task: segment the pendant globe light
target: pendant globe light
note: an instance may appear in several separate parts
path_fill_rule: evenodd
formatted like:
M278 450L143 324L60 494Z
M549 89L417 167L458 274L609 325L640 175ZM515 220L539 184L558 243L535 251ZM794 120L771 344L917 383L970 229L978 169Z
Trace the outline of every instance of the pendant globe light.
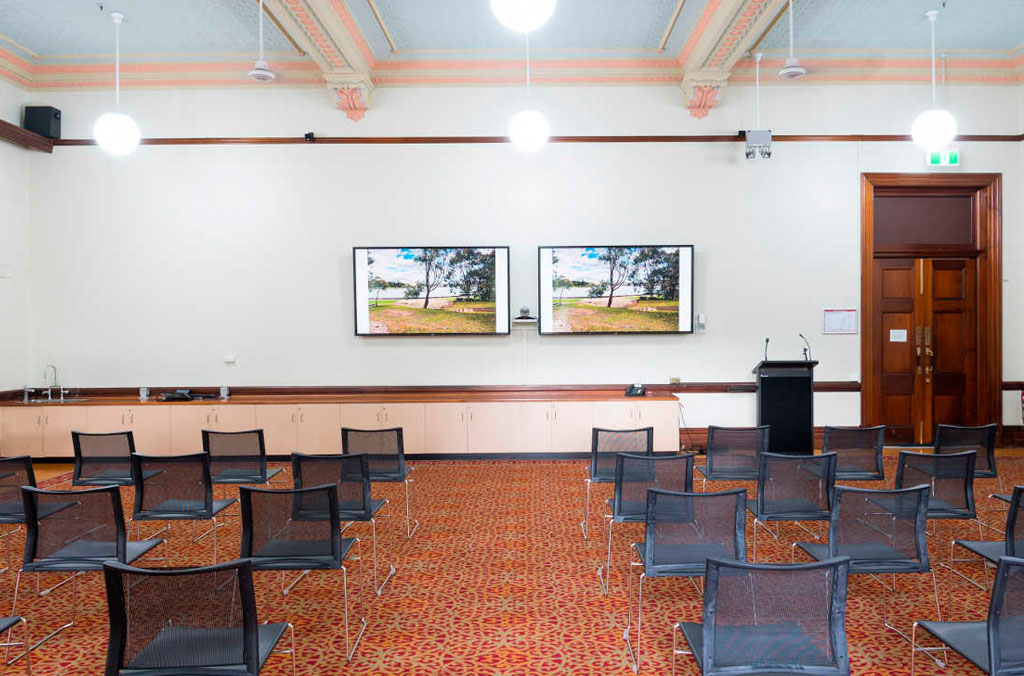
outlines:
M804 76L808 72L805 68L799 65L799 62L794 53L794 24L793 1L789 0L788 12L789 16L789 55L786 60L785 65L778 73L779 77L783 79L790 80L798 79Z
M911 132L914 142L923 149L929 152L938 151L945 147L957 136L957 123L955 117L948 111L937 106L936 77L935 25L939 10L930 10L925 14L930 23L931 39L931 74L932 108L921 113L914 121L911 128Z
M490 0L491 10L502 25L516 32L525 33L532 32L547 22L553 13L558 0Z
M254 63L254 67L248 74L248 78L255 82L269 82L274 80L276 76L269 68L269 63L265 60L264 51L264 33L263 29L264 11L263 0L260 0L258 9L259 13L259 18L258 57Z
M511 118L508 127L508 136L513 146L523 152L530 153L538 151L546 145L550 137L551 128L546 118L540 111L533 109L526 109L518 112ZM526 87L527 101L529 101L530 91L530 70L529 39L527 35L526 42Z
M131 152L139 145L141 134L138 126L130 116L119 112L108 112L101 116L94 124L94 137L100 147L110 154L120 156ZM119 37L120 27L124 19L124 14L117 12L111 12L109 16L115 25L115 108L119 108L120 100L120 46Z

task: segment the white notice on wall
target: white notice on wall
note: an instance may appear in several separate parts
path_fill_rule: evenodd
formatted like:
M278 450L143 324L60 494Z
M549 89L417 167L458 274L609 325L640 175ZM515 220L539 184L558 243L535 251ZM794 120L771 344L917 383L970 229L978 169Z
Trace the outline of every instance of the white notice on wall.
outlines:
M825 308L823 311L823 334L856 334L858 331L858 312L856 309L834 308Z
M889 332L889 342L898 342L903 343L907 342L908 332L906 329L891 329Z

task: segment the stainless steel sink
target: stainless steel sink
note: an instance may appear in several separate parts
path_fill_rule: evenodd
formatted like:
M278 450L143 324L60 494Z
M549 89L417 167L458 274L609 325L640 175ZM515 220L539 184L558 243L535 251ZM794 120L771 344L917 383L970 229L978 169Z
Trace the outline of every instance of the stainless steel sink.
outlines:
M51 399L41 398L37 398L29 399L27 403L36 404L48 404L75 403L84 401L88 398L80 397L65 397L63 402L58 398Z

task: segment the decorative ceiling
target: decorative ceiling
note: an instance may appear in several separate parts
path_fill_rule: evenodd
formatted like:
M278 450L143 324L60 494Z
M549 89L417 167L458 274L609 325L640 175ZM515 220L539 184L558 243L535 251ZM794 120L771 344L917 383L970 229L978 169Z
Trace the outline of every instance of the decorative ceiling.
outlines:
M509 85L525 80L527 39L504 28L492 17L488 0L266 0L266 55L278 78L273 84L254 84L245 78L255 54L259 0L0 0L0 76L28 88L83 88L111 86L113 77L113 27L106 13L117 10L127 15L122 31L122 78L125 87L248 86L327 86L336 105L355 121L362 118L370 104L372 91L378 86ZM681 86L687 107L697 118L707 115L725 85L753 80L751 51L764 51L764 84L779 83L770 74L782 64L788 49L787 0L560 0L553 18L529 38L532 80L539 84L640 84ZM930 77L928 25L924 10L942 6L936 34L948 83L1018 83L1024 78L1024 0L794 0L796 53L810 72L800 82L919 82Z

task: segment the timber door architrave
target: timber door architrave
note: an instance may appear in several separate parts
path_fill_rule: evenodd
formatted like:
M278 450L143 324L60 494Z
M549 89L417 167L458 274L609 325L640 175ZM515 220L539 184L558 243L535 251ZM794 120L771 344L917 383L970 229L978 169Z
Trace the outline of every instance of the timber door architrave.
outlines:
M975 257L977 261L977 323L978 327L977 356L977 423L1001 422L1002 358L1002 251L1001 174L989 173L939 174L935 173L861 173L861 180L861 315L861 421L863 425L877 424L881 420L880 401L876 401L878 371L872 347L880 329L874 325L875 297L874 260L878 258L929 258L933 259ZM876 250L874 238L874 199L878 190L884 193L907 192L964 194L968 190L974 198L973 213L975 244L969 252L962 247L922 246Z

